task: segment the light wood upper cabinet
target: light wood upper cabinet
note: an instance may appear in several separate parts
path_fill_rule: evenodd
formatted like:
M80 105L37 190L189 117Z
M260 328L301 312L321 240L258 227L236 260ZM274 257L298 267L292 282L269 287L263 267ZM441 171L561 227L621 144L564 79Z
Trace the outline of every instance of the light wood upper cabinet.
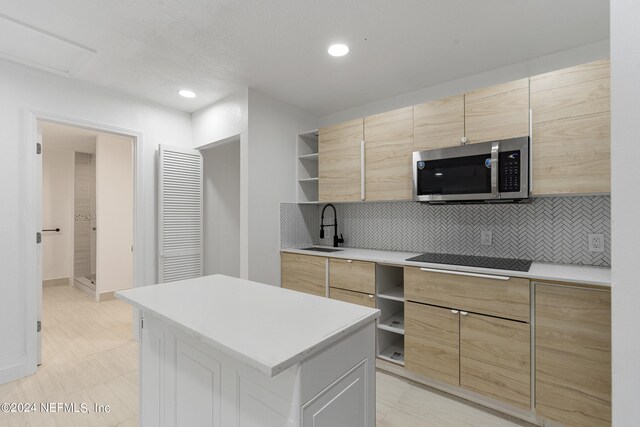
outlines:
M414 372L457 386L459 385L459 315L451 310L432 306L406 302L405 307L405 367Z
M611 294L609 290L604 290L535 284L536 333L536 414L570 426L611 426Z
M363 119L358 119L325 128L319 129L318 156L319 181L318 185L319 197L319 202L334 202L357 201L361 200L361 186L362 182L361 167L361 146L364 136Z
M364 121L365 161L365 199L369 201L392 200L412 200L412 156L414 139L413 128L413 106L384 113L366 117Z
M476 90L465 94L465 135L469 143L475 143L526 136L529 135L529 79L526 78Z
M607 59L531 77L531 104L533 120L533 194L597 193L610 191L610 64Z
M281 282L283 288L290 289L315 295L326 296L326 278L327 258L323 257L286 253L281 253Z
M460 317L460 385L465 388L526 409L531 409L531 328L529 324L498 318L469 313Z
M414 151L420 151L455 146L460 145L462 137L465 135L464 102L464 95L458 95L442 99L431 101L414 106Z

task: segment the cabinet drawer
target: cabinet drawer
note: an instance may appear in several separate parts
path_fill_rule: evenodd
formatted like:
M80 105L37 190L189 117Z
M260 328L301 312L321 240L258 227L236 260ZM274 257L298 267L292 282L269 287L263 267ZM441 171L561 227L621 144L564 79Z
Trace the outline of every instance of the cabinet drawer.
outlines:
M282 287L284 288L321 296L326 296L326 264L327 259L323 257L285 253L281 253L281 277Z
M372 308L376 307L374 294L363 293L346 290L335 288L330 288L329 293L329 298L360 305Z
M531 326L525 323L470 313L460 317L460 385L465 388L526 409L531 409Z
M329 283L331 287L338 288L371 294L375 294L375 263L368 262L338 259L330 259L330 266Z
M408 370L457 386L459 385L459 314L454 310L413 303L405 302L405 365Z
M530 315L530 305L529 280L520 278L511 278L506 281L488 278L455 275L444 273L427 272L415 267L406 267L404 270L405 298L409 300L444 307L449 307L482 314L529 322Z

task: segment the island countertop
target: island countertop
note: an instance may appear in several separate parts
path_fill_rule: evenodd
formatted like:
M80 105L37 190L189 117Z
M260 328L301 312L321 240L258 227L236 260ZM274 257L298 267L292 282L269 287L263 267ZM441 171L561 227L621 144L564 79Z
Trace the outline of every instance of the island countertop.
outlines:
M271 377L307 358L377 318L381 314L378 310L334 300L222 275L213 275L198 278L150 286L141 287L116 292L117 297L181 330L218 350L223 352Z

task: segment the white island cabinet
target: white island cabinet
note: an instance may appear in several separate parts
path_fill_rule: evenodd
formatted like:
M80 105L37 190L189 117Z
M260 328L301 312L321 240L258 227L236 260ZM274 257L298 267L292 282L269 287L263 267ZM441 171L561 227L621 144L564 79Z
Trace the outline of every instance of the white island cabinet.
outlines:
M378 310L221 275L199 278L121 291L115 295L141 310L143 317L140 350L140 425L145 426L180 426L251 427L256 426L373 427L375 423L375 320L379 314Z

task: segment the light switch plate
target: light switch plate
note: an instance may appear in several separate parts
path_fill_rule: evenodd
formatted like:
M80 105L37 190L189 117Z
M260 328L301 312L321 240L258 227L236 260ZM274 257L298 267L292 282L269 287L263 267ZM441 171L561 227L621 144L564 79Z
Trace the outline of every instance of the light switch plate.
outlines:
M600 252L604 252L605 248L604 235L602 234L588 234L588 248L589 252L593 252L596 253Z
M491 246L492 244L492 231L486 230L481 230L480 244L484 246Z

